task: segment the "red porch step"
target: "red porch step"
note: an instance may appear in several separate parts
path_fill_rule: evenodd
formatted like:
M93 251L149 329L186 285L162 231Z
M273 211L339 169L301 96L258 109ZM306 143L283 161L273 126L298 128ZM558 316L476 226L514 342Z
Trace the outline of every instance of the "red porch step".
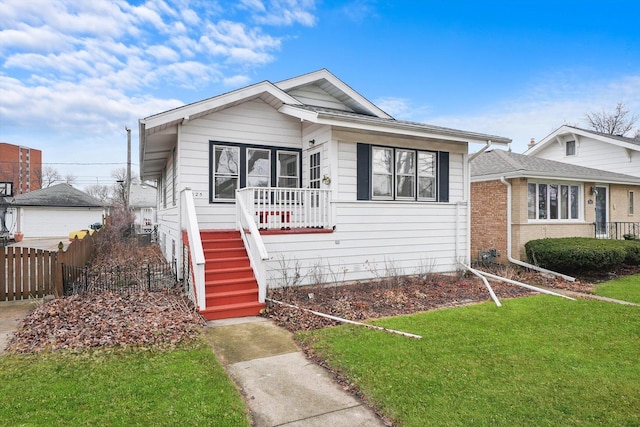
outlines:
M206 309L199 312L207 319L211 320L259 315L265 304L258 302L258 285L250 266L250 262L239 231L228 231L202 231L201 236L205 259L205 285Z

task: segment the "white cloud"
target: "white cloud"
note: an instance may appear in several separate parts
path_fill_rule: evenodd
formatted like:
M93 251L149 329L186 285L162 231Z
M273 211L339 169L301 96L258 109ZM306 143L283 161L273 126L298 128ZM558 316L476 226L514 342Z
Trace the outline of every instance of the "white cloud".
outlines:
M395 118L401 120L415 120L419 117L428 114L429 108L425 106L421 106L419 107L414 105L411 100L403 98L393 97L384 97L376 100L373 102L381 109Z
M316 20L314 13L315 8L315 0L271 0L267 2L256 0L241 0L238 6L242 9L249 11L256 23L277 26L288 26L296 24L300 24L306 26L315 26Z
M166 46L162 45L155 45L147 48L146 53L150 55L156 59L162 62L175 62L179 60L180 55L174 50Z
M157 95L161 91L172 94L182 90L186 99L197 97L215 85L214 94L224 87L248 84L253 68L272 61L285 35L273 36L258 24L283 25L310 25L313 20L314 1L271 1L261 8L262 2L252 2L256 7L250 14L240 13L237 4L222 7L214 1L173 0L113 1L47 0L3 0L0 4L3 25L0 34L0 87L4 88L0 102L0 139L48 150L48 156L80 156L86 144L86 150L103 150L110 138L121 139L124 125L136 129L137 119L182 105L173 95ZM250 7L251 1L245 1L240 7ZM74 149L56 149L56 144ZM280 17L279 23L273 18L272 13Z
M511 138L513 151L523 153L532 137L538 142L563 124L589 128L583 119L586 113L603 110L612 112L618 102L623 102L630 111L640 116L640 75L632 75L610 80L588 83L577 82L574 86L551 80L532 87L520 95L512 99L488 106L484 112L457 115L421 117L420 121L427 123L459 129L477 131ZM640 128L640 123L636 123L636 128Z

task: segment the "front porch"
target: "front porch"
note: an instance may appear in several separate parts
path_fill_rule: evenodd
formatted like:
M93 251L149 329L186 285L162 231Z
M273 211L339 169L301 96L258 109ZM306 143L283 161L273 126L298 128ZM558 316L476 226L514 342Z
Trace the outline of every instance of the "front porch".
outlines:
M333 233L330 190L267 187L251 187L236 190L236 230L199 230L196 208L192 192L188 188L182 193L184 212L181 222L185 252L183 264L184 276L191 297L201 314L209 320L225 318L258 315L263 308L266 296L267 278L264 264L270 257L263 240L262 235L286 233Z

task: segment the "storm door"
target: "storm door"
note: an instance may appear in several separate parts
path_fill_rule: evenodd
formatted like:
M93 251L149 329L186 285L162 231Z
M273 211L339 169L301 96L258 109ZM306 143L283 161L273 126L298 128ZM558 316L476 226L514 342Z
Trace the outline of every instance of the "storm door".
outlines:
M595 217L596 237L608 237L607 216L607 187L595 187Z

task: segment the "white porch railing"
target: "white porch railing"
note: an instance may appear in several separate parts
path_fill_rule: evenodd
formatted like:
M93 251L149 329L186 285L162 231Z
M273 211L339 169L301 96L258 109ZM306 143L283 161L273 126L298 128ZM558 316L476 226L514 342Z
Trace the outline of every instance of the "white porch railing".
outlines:
M248 214L253 217L259 229L323 228L327 229L332 227L331 220L330 197L332 191L325 189L317 189L258 187L249 187L238 190L236 199L241 199Z
M259 295L258 293L259 302L265 303L267 285L266 270L263 261L267 260L269 256L256 224L254 218L248 212L244 200L236 194L237 226L240 231L250 262L255 277L258 284Z
M195 205L191 189L185 189L182 194L184 211L182 225L182 229L186 230L188 236L191 267L190 271L193 271L193 277L196 302L199 310L206 310L205 279L205 260L196 213Z

